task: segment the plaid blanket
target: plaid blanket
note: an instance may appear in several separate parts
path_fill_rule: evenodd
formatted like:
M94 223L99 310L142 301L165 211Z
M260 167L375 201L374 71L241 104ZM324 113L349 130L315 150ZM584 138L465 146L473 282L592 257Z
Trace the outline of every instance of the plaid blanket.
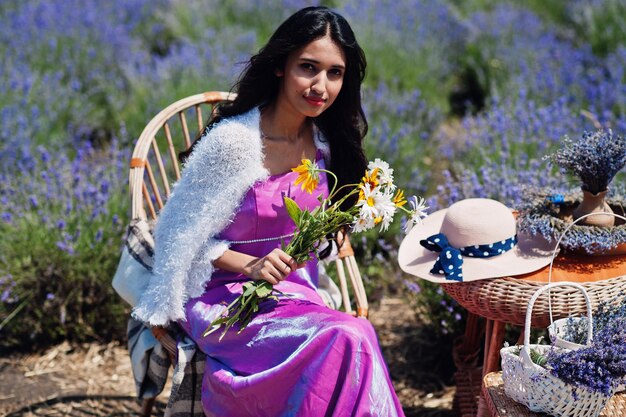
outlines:
M177 343L177 356L172 376L172 387L165 413L165 417L204 416L201 403L201 392L202 378L205 366L205 355L197 349L195 342L189 338L176 326L171 326L169 333ZM157 397L163 390L167 382L171 361L167 351L157 340L147 326L131 317L127 326L128 346L136 389L137 397L141 399ZM152 271L154 241L152 235L152 225L146 221L135 219L128 225L124 249L139 265L149 271Z
M165 413L165 417L204 416L201 403L201 392L202 378L205 366L205 355L197 349L196 344L179 330L171 332L177 342L177 359L172 376L172 387ZM138 399L153 398L159 395L163 390L168 378L171 362L167 352L143 323L131 318L128 324L128 343Z

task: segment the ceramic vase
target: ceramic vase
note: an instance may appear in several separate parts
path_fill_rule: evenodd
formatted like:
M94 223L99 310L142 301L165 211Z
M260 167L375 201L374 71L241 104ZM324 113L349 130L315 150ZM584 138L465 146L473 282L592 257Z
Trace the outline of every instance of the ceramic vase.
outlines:
M613 213L613 211L605 200L606 195L608 190L603 191L596 194L583 190L583 199L573 212L574 220L578 219L584 215L592 213ZM594 215L583 219L579 224L602 227L613 227L615 222L615 217L611 215Z

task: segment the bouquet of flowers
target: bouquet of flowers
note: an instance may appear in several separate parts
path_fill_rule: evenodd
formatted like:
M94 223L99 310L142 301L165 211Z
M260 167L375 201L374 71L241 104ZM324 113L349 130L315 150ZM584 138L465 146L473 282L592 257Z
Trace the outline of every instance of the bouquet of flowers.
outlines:
M328 236L349 227L355 232L362 232L380 226L381 232L387 229L398 211L402 211L408 215L407 230L426 216L426 206L423 198L412 197L409 203L410 208L406 207L407 201L402 190L397 189L393 182L393 171L386 162L379 159L369 163L365 175L359 184L348 184L336 189L337 179L332 172L318 167L314 162L304 158L299 166L293 169L298 175L294 185L301 184L302 189L311 194L319 183L321 171L335 177L334 185L327 198L320 197L320 205L311 211L301 209L294 200L284 196L285 205L289 215L296 225L296 231L291 241L282 249L300 265L310 259L318 246ZM264 280L245 283L242 294L227 306L222 316L212 322L204 333L205 336L217 330L224 324L224 328L220 340L234 324L239 323L240 332L244 329L258 310L261 302L268 299L277 299L273 285ZM343 203L349 198L358 194L357 203L347 208L342 208ZM345 188L349 189L339 198L339 192Z
M609 184L626 164L626 139L608 129L601 129L592 133L586 132L578 140L572 140L566 136L562 148L544 158L559 167L562 172L576 177L581 182L582 196L577 192L565 192L562 188L557 195L554 190L526 189L525 202L519 211L518 222L519 229L534 236L541 233L549 242L556 236L562 235L567 228L571 232L561 240L562 247L568 250L583 251L589 254L602 254L616 249L626 241L626 225L622 222L617 222L613 214L623 215L623 193L619 184L613 188L611 196L607 196ZM584 217L580 222L570 228L572 221ZM586 214L597 214L587 218Z

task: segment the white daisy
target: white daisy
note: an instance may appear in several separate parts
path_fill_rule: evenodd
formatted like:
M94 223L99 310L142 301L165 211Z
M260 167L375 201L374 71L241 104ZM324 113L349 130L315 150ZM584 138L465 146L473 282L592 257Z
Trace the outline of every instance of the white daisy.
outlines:
M362 218L368 217L375 218L379 216L379 214L375 203L377 196L379 193L377 188L372 189L369 184L365 184L360 186L362 194L362 198L357 202L356 206L359 207L359 217Z
M395 185L393 183L393 174L394 170L390 167L388 163L378 158L377 157L374 161L370 161L368 165L368 170L371 171L377 168L378 170L378 178L380 183L393 189L395 189Z
M390 193L383 193L378 195L375 199L375 206L378 212L381 226L381 231L386 231L392 221L397 209L397 207L393 201L393 195Z
M386 192L381 192L380 186L372 189L369 184L361 185L362 197L357 203L357 207L359 207L359 218L368 218L373 219L374 225L381 225L381 230L386 230L392 221L397 208L393 200L393 194Z
M366 231L374 227L375 226L374 222L374 218L370 216L366 216L368 217L361 217L357 218L352 227L353 232L357 233L359 232Z
M422 223L422 219L426 217L427 215L426 211L429 207L425 204L425 200L421 197L412 196L409 200L409 203L411 207L411 214L409 219L406 223L405 228L405 232L407 233L411 230L414 225Z

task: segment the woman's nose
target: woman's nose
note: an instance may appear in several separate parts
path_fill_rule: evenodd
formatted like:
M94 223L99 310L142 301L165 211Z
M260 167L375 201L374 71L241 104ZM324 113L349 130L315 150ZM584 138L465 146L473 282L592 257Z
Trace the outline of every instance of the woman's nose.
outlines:
M319 95L321 95L325 92L326 80L327 82L326 77L325 75L322 71L318 76L314 78L312 83L311 86L311 90L315 93Z

